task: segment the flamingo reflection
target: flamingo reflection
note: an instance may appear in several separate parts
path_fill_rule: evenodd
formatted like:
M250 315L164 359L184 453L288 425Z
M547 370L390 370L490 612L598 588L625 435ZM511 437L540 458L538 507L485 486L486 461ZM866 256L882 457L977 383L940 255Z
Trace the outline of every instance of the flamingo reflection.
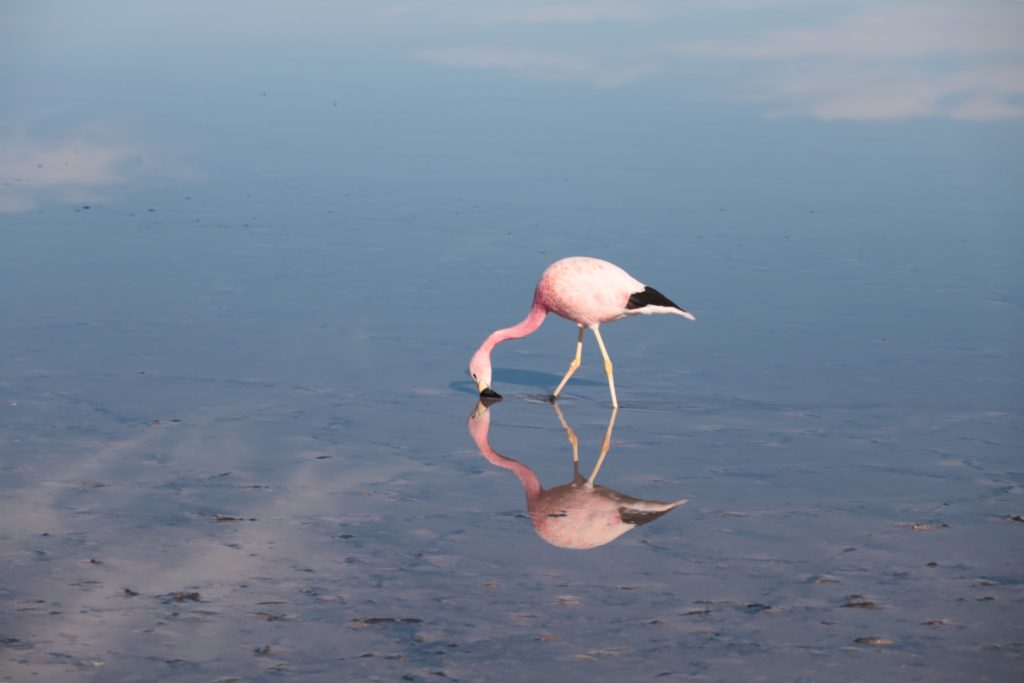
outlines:
M490 446L488 439L490 420L489 405L479 401L468 419L468 431L483 456L492 464L511 471L520 481L526 494L528 511L534 529L543 540L555 546L573 549L590 549L609 543L636 526L648 523L688 501L684 499L668 502L638 499L593 483L609 451L617 410L613 408L597 462L588 477L584 478L579 469L578 438L565 419L558 405L552 404L572 447L573 478L570 483L548 489L543 488L533 470L519 461L501 455Z

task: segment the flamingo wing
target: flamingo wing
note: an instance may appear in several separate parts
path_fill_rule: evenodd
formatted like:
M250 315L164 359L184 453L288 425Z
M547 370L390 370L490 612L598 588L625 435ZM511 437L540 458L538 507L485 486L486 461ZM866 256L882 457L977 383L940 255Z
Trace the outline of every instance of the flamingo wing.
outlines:
M630 297L626 306L627 310L631 310L643 308L649 306L657 306L666 307L684 310L657 290L650 287L645 287L644 291L633 293Z

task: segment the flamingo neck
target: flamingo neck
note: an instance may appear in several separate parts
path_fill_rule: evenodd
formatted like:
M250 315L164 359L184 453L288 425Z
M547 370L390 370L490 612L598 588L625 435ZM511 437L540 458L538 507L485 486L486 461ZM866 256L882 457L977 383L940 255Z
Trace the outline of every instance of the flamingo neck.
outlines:
M529 505L539 495L542 489L539 480L533 470L519 461L509 458L498 453L490 446L488 438L489 428L489 416L485 415L477 421L470 420L470 434L484 458L497 467L509 470L518 478L524 489Z
M498 344L508 340L528 336L537 330L543 322L548 312L546 308L539 301L535 299L530 311L526 318L516 325L511 327L497 330L486 339L480 350L485 352L489 355L492 349Z

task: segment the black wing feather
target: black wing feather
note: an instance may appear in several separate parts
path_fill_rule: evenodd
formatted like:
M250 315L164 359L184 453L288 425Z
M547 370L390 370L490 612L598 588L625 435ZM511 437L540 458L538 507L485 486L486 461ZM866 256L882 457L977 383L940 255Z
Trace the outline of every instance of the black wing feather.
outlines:
M627 310L632 310L652 305L668 307L684 310L661 293L655 289L650 287L646 287L643 291L632 294L626 306Z
M618 510L620 518L624 523L640 526L648 523L668 513L673 508L652 511L631 509L624 507L619 507Z

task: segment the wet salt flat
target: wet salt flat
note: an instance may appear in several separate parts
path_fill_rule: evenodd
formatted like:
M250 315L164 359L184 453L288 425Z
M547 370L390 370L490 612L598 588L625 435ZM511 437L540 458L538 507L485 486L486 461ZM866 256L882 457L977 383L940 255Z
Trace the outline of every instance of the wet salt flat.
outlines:
M5 117L0 181L0 681L439 680L480 681L1017 681L1024 667L1024 484L1022 470L1021 126L1013 94L983 93L902 108L872 90L861 100L891 113L840 110L841 92L767 101L721 92L737 65L716 61L708 44L749 8L530 4L499 16L451 3L284 10L255 3L243 23L217 12L143 14L113 2L92 14L13 4L3 44L19 61L0 72L15 103ZM615 367L620 408L613 412L598 349L588 336L581 366L556 406L546 401L574 353L575 326L552 315L538 332L494 351L494 385L505 400L483 407L465 367L489 331L516 323L528 312L535 279L552 260L577 253L611 259L694 313L696 322L658 315L602 327ZM933 26L968 15L994 63L1020 57L997 38L1022 20L1015 3L978 10L950 2L935 10L906 5L909 26ZM833 37L874 16L896 21L881 4L852 3L826 16L787 5L783 17L755 16L758 41L794 28ZM636 38L665 50L637 51ZM483 59L469 48L494 43Z

